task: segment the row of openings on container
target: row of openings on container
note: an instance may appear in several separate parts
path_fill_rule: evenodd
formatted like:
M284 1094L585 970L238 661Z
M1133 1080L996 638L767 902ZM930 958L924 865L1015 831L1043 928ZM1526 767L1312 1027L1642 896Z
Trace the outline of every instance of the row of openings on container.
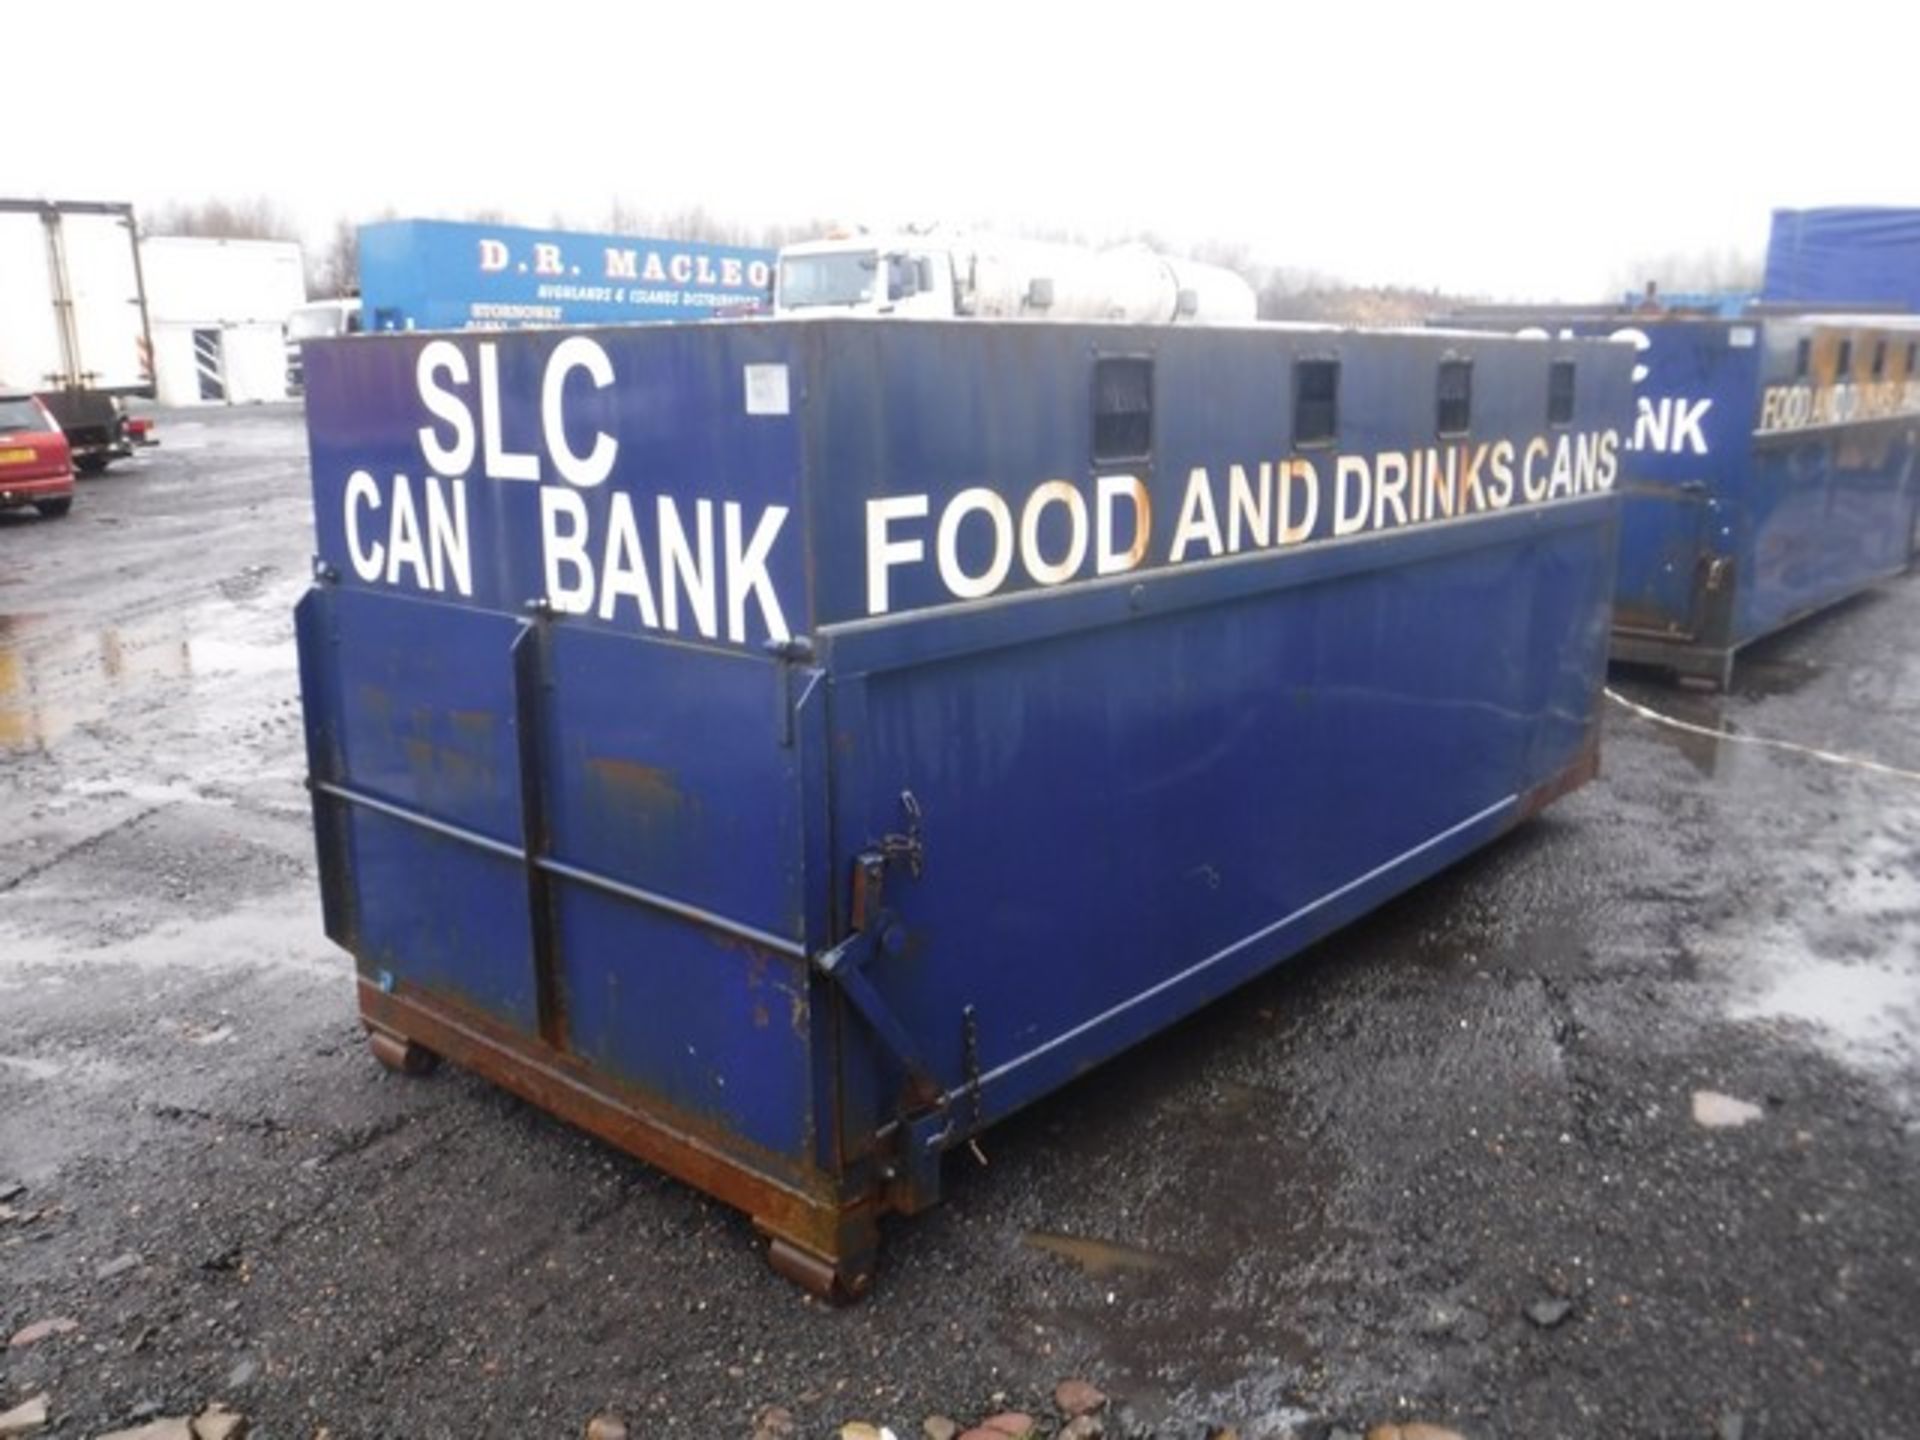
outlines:
M1839 382L1853 379L1853 340L1849 337L1839 340L1836 358L1834 381ZM1888 341L1882 338L1876 340L1872 349L1868 378L1878 382L1885 378L1888 353ZM1808 378L1811 368L1812 340L1805 336L1797 342L1794 379L1803 380ZM1909 341L1906 347L1906 374L1909 379L1920 378L1920 341Z
M1143 459L1152 454L1153 359L1139 356L1108 356L1095 359L1093 404L1093 450L1096 464ZM1333 445L1339 434L1340 361L1329 358L1300 358L1293 365L1293 447L1309 448ZM1472 361L1450 356L1439 363L1436 379L1436 433L1443 438L1467 436L1472 424ZM1575 412L1576 363L1559 359L1549 364L1546 404L1546 423L1555 428L1572 424Z

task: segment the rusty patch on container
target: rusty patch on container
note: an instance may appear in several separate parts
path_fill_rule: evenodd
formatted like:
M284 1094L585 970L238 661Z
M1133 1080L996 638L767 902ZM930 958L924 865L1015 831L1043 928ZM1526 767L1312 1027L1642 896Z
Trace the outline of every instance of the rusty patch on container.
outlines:
M876 1216L882 1196L871 1188L841 1196L837 1178L796 1157L778 1155L688 1115L655 1094L616 1084L586 1064L440 995L416 999L382 992L363 977L358 986L361 1017L370 1027L418 1044L742 1211L761 1229L840 1270L870 1257L877 1241Z
M685 806L686 798L669 771L628 759L612 757L593 757L587 761L587 768L596 781L609 793L619 797L643 814L677 813Z
M358 703L369 712L384 716L392 714L392 699L388 692L382 687L362 679L355 686L355 696Z
M1571 763L1556 775L1524 792L1521 796L1512 823L1517 825L1538 814L1550 804L1596 777L1599 772L1599 731L1597 726L1590 726L1579 752Z
M495 733L495 717L492 712L480 710L453 710L448 713L448 718L454 729L467 739L489 745Z
M1611 628L1616 631L1625 631L1665 637L1690 638L1692 632L1691 625L1656 607L1637 605L1631 602L1616 601L1612 611Z

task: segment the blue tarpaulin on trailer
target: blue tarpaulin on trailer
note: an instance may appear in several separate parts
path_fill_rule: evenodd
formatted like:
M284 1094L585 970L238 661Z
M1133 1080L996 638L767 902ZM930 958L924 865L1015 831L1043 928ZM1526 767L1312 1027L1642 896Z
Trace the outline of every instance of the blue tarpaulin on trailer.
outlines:
M1770 302L1821 304L1871 304L1887 309L1920 311L1920 208L1882 207L1836 207L1774 211L1762 298Z

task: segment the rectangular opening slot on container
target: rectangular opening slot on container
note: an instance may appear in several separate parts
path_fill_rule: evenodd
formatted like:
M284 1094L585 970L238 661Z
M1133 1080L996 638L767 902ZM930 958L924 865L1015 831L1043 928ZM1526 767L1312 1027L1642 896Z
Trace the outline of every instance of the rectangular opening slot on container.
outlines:
M1852 369L1852 339L1842 339L1839 344L1834 377L1836 381L1843 381L1851 377Z
M1810 369L1811 339L1802 337L1797 344L1794 376L1797 381L1807 378Z
M1550 426L1569 426L1574 419L1576 387L1576 362L1563 360L1551 362L1549 371L1547 419Z
M1148 458L1152 445L1153 361L1146 357L1101 357L1095 361L1093 405L1093 459L1097 463Z
M1885 371L1887 344L1883 338L1875 342L1871 362L1871 378L1877 381L1883 378Z
M1331 444L1338 436L1338 387L1340 366L1338 360L1320 359L1301 359L1295 363L1293 438L1295 447Z
M1437 379L1437 431L1440 436L1461 436L1469 432L1471 421L1471 390L1472 366L1470 360L1448 359L1439 363Z

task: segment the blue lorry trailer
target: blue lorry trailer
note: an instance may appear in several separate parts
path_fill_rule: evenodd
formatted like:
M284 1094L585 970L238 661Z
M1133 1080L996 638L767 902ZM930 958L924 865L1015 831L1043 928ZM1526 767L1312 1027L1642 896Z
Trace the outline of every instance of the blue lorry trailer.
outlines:
M1464 319L1533 336L1611 336L1634 346L1637 415L1628 446L1612 650L1615 657L1723 688L1730 682L1735 655L1743 646L1905 570L1920 549L1920 465L1915 464L1920 418L1920 317L1775 313L1761 307L1736 316L1657 311L1528 308L1476 311Z
M492 329L696 319L765 307L770 301L774 252L765 249L626 235L420 219L398 219L359 226L357 260L364 328L376 330Z
M943 1153L1467 854L1594 774L1632 355L1621 346L1479 335L824 319L348 338L310 348L308 414L318 546L297 626L326 932L356 958L360 1009L378 1056L404 1070L444 1055L742 1209L770 1238L777 1267L821 1294L856 1296L869 1283L880 1216L935 1202Z
M1882 312L1920 312L1920 208L1882 206L1774 210L1772 217L1762 293L1764 301L1806 310L1873 309Z

